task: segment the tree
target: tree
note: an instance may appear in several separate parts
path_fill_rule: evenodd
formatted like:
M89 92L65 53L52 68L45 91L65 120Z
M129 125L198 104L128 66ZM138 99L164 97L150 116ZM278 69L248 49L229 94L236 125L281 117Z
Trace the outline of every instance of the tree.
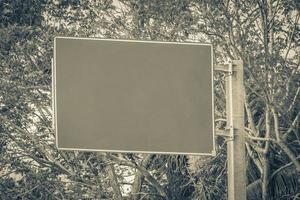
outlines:
M4 12L7 6L13 10L24 10L24 12L18 11L1 24L1 58L1 144L4 144L1 151L1 164L5 170L1 170L0 189L0 199L13 199L20 198L33 199L76 198L97 197L113 196L107 187L101 191L102 185L109 185L108 181L102 181L105 177L106 165L101 157L95 154L58 152L54 144L54 133L52 127L51 94L51 61L54 36L60 34L74 34L74 25L67 28L68 23L76 21L81 15L76 16L76 12L83 12L78 5L71 2L41 4L38 9L39 12L28 12L27 8L33 6L26 2L11 2L5 4ZM57 27L46 20L56 15L50 16L46 11L51 8L55 8L62 12L72 10L65 18L61 17L63 26ZM43 20L33 23L28 18L38 18Z
M214 46L215 62L219 63L229 59L242 59L245 65L245 108L246 112L245 129L247 136L247 183L248 199L291 199L299 197L299 111L300 107L299 66L299 2L292 0L261 0L249 1L221 0L208 1L202 0L171 0L159 1L129 0L111 1L107 0L69 1L26 1L4 1L0 6L1 15L0 36L0 87L0 162L3 170L0 171L0 199L83 199L87 198L106 199L226 199L226 140L217 137L218 152L216 157L203 157L102 153L66 152L57 150L54 144L54 132L52 126L51 93L51 63L53 38L58 35L71 36L140 39L149 40L211 42ZM215 73L216 125L220 128L224 127L225 105L224 74ZM123 189L129 187L127 192Z
M226 57L243 60L246 69L245 96L247 118L245 128L248 133L247 152L249 157L248 174L249 178L248 197L256 200L257 192L255 184L261 185L262 199L278 198L284 194L291 198L298 195L299 188L297 181L299 170L299 150L298 129L299 108L297 104L299 84L294 81L299 79L299 59L297 55L299 51L299 11L297 3L292 1L268 1L260 0L243 2L233 1L224 1L202 2L197 6L197 10L200 14L199 31L207 35L215 45L217 59L224 60Z

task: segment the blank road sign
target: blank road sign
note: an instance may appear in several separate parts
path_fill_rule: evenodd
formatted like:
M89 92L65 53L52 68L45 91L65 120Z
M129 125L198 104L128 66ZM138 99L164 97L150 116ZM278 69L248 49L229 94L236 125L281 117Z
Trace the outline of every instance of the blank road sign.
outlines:
M53 85L54 105L54 123L56 131L56 144L59 149L66 150L101 151L151 153L210 155L214 152L213 122L212 67L212 46L208 44L141 41L56 37L54 45Z

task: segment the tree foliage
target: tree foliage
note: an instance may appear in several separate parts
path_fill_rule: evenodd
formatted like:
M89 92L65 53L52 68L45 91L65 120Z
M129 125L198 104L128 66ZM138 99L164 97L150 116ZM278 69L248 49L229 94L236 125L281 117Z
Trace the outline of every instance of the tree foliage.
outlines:
M0 88L0 199L159 199L177 200L186 199L226 199L227 186L226 141L222 137L217 138L218 152L216 157L206 157L101 153L72 152L58 151L54 143L54 131L52 126L51 61L53 49L53 38L60 35L69 36L140 39L147 40L210 42L214 45L215 64L224 62L228 59L242 59L245 70L245 126L247 158L247 199L296 199L300 197L299 178L300 164L299 155L300 81L299 68L300 62L299 53L300 4L295 0L257 0L253 1L217 0L167 0L163 1L127 0L112 1L108 0L96 0L12 1L2 0L0 6ZM223 129L226 116L225 103L224 74L215 73L215 110L216 126Z

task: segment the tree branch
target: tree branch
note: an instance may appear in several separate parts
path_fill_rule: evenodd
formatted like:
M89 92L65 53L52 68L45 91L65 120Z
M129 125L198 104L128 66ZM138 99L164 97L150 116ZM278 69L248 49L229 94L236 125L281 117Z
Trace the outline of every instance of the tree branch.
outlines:
M283 142L279 132L279 123L278 116L274 108L272 108L273 115L274 121L274 126L275 132L277 143L281 148L287 155L294 164L296 168L297 172L300 172L300 163L297 159L297 158L290 148Z
M112 187L115 195L118 200L123 200L122 195L119 185L116 175L114 166L112 165L114 164L110 164L108 167L108 174L110 181Z
M104 154L104 156L111 160L112 160L121 165L123 165L134 168L138 169L143 175L150 184L153 185L160 195L166 199L167 200L168 200L168 197L164 190L164 189L156 179L149 173L145 167L137 165L131 162L124 159L122 159L113 155L109 154Z

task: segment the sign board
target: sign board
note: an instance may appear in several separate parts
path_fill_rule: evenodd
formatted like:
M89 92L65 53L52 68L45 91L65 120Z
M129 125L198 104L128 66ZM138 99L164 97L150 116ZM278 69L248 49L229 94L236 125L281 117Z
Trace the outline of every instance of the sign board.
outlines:
M55 37L54 46L53 85L54 104L54 123L56 131L56 142L58 149L65 150L99 151L116 152L152 153L206 155L212 155L215 148L214 140L213 109L212 50L212 46L208 44L163 42L124 40L114 40L83 38Z

